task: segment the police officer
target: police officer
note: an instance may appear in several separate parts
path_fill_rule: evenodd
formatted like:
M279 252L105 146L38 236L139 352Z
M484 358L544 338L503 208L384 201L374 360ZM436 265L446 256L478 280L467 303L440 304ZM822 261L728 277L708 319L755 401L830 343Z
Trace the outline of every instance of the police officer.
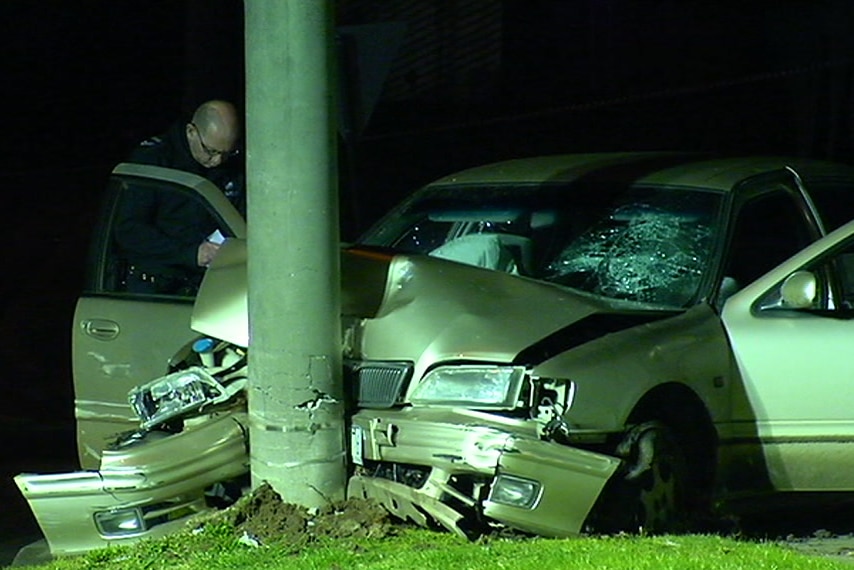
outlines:
M217 227L205 207L188 196L148 186L131 187L119 202L115 230L115 240L128 264L127 289L132 292L145 293L189 294L198 284L204 267L208 266L218 251L220 245L208 238ZM233 105L227 101L213 100L204 103L197 108L190 121L177 123L162 135L143 141L131 154L128 161L177 169L203 176L216 183L242 212L244 203L241 173L236 169L228 168L227 161L235 154L240 133L240 121Z

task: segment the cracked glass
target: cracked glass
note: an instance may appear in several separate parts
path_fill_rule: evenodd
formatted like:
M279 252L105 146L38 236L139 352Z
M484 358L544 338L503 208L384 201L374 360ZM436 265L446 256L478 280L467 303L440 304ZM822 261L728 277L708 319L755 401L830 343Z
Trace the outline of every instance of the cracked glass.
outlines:
M712 264L714 225L718 207L716 194L700 192L679 192L646 189L631 192L623 202L566 246L547 267L546 279L606 297L667 306L685 306L696 298L705 273Z
M489 187L441 188L421 193L366 235L360 243L389 247L402 253L422 253L563 285L603 297L669 307L685 307L697 300L708 269L714 265L715 238L720 214L721 193L672 187L622 187L618 185L584 188L550 185L530 186L506 185Z

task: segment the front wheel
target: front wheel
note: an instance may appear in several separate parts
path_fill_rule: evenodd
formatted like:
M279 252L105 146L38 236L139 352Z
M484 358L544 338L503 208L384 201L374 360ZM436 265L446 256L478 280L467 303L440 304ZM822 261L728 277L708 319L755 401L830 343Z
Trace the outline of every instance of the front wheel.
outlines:
M595 532L624 532L646 534L655 534L684 531L686 527L686 464L681 450L669 430L659 422L648 422L636 426L628 431L616 450L617 455L623 459L624 463L603 491L589 518L589 528Z

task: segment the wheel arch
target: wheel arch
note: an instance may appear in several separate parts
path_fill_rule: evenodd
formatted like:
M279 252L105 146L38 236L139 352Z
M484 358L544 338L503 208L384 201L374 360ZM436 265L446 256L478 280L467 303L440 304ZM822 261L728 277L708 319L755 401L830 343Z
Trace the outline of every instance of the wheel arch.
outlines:
M683 384L669 383L657 386L645 394L637 403L627 417L626 428L645 422L654 421L659 422L667 427L683 452L688 466L690 482L698 493L692 493L708 499L713 487L716 469L718 437L708 410L696 393Z

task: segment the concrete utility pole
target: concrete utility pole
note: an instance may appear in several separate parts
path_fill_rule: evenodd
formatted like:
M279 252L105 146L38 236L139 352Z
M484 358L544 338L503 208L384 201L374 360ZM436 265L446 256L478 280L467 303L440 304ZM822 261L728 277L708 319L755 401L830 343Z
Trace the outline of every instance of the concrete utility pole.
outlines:
M285 501L313 508L344 497L346 480L340 336L339 246L333 88L331 0L249 0L245 1L246 50L246 104L250 347L249 354L249 403L252 486L268 481Z

